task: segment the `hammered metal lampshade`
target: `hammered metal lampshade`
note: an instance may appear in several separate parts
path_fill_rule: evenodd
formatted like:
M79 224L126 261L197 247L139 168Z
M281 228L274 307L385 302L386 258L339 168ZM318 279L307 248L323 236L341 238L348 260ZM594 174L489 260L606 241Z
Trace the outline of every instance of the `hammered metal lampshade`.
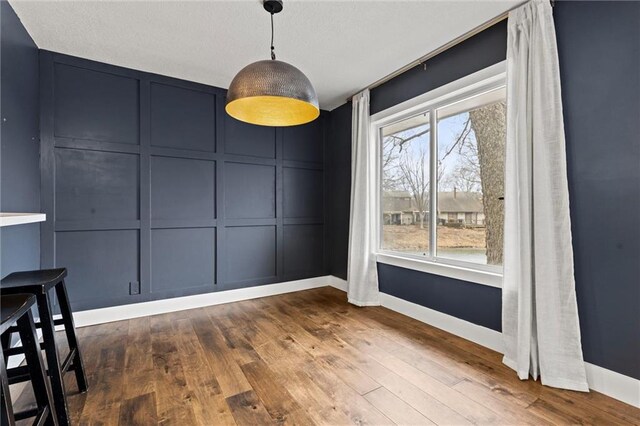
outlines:
M266 126L292 126L311 122L319 116L319 104L315 90L307 77L297 68L287 63L277 60L262 60L251 64L242 69L232 81L228 90L226 109L227 113L238 120L254 124Z

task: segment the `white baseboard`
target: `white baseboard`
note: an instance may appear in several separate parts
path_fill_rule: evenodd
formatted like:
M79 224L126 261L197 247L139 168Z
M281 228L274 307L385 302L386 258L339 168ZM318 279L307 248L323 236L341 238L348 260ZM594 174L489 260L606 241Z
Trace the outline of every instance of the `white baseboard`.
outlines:
M380 293L381 305L389 309L441 329L450 333L499 352L503 354L503 345L502 336L500 332L466 321L384 293ZM585 362L588 384L591 389L636 407L640 408L640 380ZM329 285L343 291L347 290L347 281L331 275L329 279Z
M336 288L345 292L347 291L347 281L338 277L334 276L329 276L329 286Z
M185 310L257 298L327 286L331 280L331 275L285 282L210 293L130 304L90 310L74 312L73 316L76 327L81 327L129 319Z
M594 390L631 405L640 408L640 380L604 368L587 362L585 362L587 381L590 388Z

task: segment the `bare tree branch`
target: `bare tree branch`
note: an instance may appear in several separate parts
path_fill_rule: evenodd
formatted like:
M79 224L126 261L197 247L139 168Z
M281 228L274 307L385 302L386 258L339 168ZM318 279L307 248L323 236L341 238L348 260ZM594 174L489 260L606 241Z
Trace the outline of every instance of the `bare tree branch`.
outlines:
M470 123L470 119L467 119L463 129L451 146L447 149L446 153L440 158L440 162L446 159L460 143L460 150L466 141L471 131Z
M399 161L399 168L402 173L405 183L414 200L416 208L420 216L420 226L424 228L424 214L428 211L429 201L429 171L428 154L422 145L416 153L410 153L406 151Z

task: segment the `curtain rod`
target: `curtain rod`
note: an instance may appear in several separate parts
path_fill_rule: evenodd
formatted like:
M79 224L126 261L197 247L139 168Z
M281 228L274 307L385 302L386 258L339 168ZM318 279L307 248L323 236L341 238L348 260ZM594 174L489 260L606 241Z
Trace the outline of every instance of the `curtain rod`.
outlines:
M426 61L466 40L488 28L508 18L509 12L523 5L526 1L520 3L499 15L489 20L456 38L412 62L380 79L350 96L347 101L351 101L354 96L363 90L367 89L371 90L383 84L401 74L409 70L426 62ZM554 6L555 0L550 1L552 7Z

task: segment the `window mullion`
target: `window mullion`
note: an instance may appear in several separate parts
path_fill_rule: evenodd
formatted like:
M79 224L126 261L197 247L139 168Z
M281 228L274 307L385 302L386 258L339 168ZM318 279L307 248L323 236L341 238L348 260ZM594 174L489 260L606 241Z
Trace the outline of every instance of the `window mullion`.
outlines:
M430 112L430 180L429 191L430 195L429 234L430 241L429 245L431 257L435 258L437 254L437 237L436 233L437 225L437 197L438 185L437 181L438 171L438 160L437 137L437 119L436 110L432 109Z

